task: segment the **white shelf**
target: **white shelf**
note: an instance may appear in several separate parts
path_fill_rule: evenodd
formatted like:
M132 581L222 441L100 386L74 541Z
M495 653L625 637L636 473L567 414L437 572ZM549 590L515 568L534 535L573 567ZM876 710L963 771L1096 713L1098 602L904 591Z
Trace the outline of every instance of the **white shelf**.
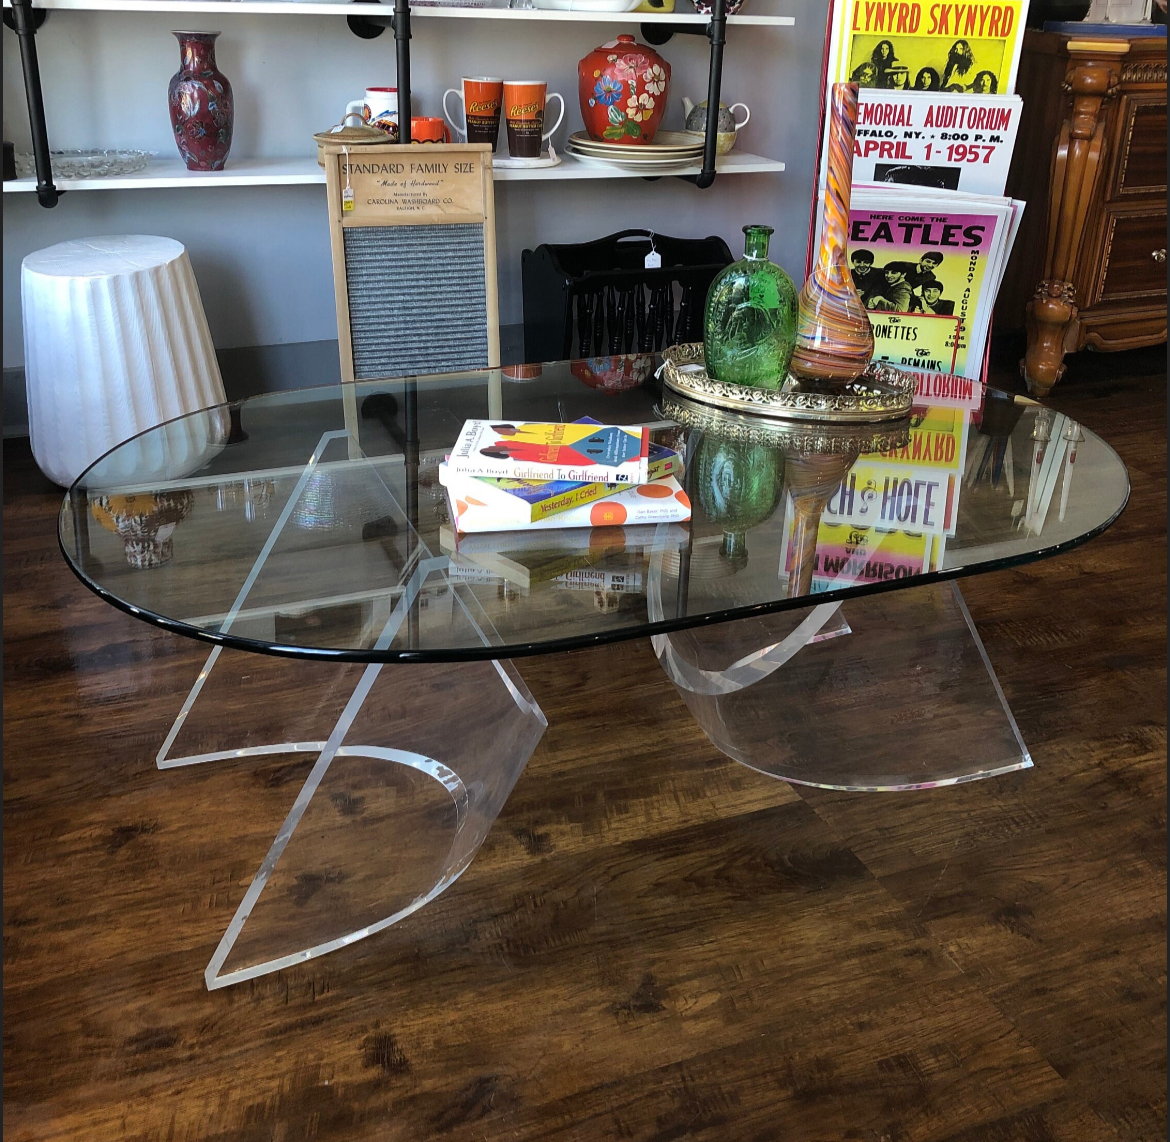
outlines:
M367 2L348 3L344 0L329 2L299 2L295 0L33 0L33 7L50 10L71 10L149 13L313 15L349 16L368 15L393 16L393 5ZM451 18L625 24L660 23L706 25L710 17L688 11L677 13L644 13L572 12L548 10L522 10L503 8L411 7L411 18ZM794 26L795 17L738 14L727 18L729 26ZM11 0L3 0L3 8L11 8Z
M153 160L147 168L134 174L106 178L77 180L53 180L59 190L75 191L265 186L324 184L326 176L313 157L295 158L229 158L227 169L217 172L189 172L178 157ZM557 167L494 171L496 182L582 180L647 177L637 172L607 169L579 162L573 155L565 154ZM784 163L749 153L734 152L717 160L717 170L720 175L777 172L785 170ZM35 179L27 178L3 182L4 193L32 193L36 190ZM701 167L697 164L665 177L679 174L699 174Z

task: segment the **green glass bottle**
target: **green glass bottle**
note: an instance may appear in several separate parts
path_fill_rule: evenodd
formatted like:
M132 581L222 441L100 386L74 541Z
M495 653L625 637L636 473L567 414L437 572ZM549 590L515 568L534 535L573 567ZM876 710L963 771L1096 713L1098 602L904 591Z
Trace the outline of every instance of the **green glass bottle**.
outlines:
M745 258L724 269L714 280L707 296L704 332L705 357L708 374L721 381L765 389L776 389L785 382L794 346L799 299L793 283L784 270L767 259L769 240L774 228L761 225L745 225Z

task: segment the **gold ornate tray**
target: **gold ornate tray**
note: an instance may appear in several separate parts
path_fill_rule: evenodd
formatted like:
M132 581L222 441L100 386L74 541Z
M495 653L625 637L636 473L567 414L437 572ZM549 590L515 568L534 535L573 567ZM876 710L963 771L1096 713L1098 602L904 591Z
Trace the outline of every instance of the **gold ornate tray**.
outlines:
M702 343L672 345L664 351L663 380L667 387L688 398L726 410L785 420L818 421L861 424L896 419L910 414L917 378L904 371L879 362L872 362L858 379L838 391L820 389L790 374L784 385L775 390L763 390L716 380L707 374Z
M686 427L712 433L722 439L781 448L795 455L858 455L864 453L889 451L904 446L909 438L910 418L906 416L896 422L883 422L881 426L823 421L818 423L769 420L759 416L730 412L680 396L664 394L660 407L662 416Z

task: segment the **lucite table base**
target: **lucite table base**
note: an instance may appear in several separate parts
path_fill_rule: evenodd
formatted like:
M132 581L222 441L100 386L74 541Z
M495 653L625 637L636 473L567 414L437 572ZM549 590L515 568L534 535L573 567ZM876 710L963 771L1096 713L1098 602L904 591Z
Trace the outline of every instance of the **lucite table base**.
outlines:
M1031 766L1031 759L956 584L936 584L656 637L652 640L662 667L713 744L743 765L792 782L840 790L875 791L930 788L983 778Z
M402 920L442 892L470 865L547 726L546 720L510 662L482 662L393 666L311 663L214 648L156 758L160 769L233 762L266 766L259 779L278 784L301 782L290 811L245 892L204 974L209 990L238 983L344 947ZM968 781L1032 765L957 587L945 583L652 638L660 662L707 736L726 755L769 776L820 787L869 791L926 788Z
M494 661L400 666L307 663L214 648L156 759L160 769L244 760L264 783L301 782L290 810L240 901L204 975L209 990L241 982L350 945L405 918L447 888L471 863L548 723L510 663ZM246 806L224 806L225 817L246 813Z

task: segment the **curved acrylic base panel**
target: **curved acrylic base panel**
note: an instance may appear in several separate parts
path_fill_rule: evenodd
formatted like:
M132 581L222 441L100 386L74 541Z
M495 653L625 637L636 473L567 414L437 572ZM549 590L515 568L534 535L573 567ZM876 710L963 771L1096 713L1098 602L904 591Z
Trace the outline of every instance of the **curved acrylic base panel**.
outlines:
M216 650L159 759L160 769L199 767L197 803L213 799L226 765L251 766L264 786L287 786L292 807L249 884L246 875L215 898L235 909L205 974L209 990L240 982L340 949L406 918L449 886L469 866L546 727L545 719L510 664L490 662L392 667L315 664ZM249 809L227 803L219 808L227 820Z
M723 752L747 766L788 781L834 789L866 791L917 789L963 782L1027 767L1032 763L956 585L947 584L900 591L654 638L659 661L708 737ZM848 624L845 632L831 627L843 617Z

